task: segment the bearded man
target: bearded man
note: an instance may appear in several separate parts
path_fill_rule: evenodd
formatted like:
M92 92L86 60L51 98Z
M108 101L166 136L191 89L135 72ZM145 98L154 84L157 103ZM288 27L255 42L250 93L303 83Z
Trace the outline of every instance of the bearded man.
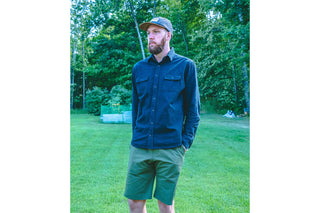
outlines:
M154 190L154 196L157 200L160 212L174 212L174 198L178 180L186 152L192 145L200 119L200 102L196 68L195 63L191 60L175 53L173 48L170 48L170 41L172 37L173 30L171 22L167 19L162 17L154 18L149 22L142 23L139 28L147 32L148 38L148 49L151 54L148 58L140 61L133 67L132 76L132 129L133 133L131 142L130 149L126 187L124 195L128 198L130 212L146 213L146 200L151 198Z

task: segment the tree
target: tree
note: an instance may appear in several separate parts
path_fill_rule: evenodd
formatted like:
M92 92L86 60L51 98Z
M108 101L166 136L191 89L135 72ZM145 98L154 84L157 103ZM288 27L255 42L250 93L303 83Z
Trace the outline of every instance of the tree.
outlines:
M191 46L195 51L194 58L198 65L200 93L203 100L209 100L214 99L216 110L234 109L240 112L244 106L239 105L243 102L245 97L244 86L245 80L243 76L243 63L249 64L248 57L249 48L248 41L249 32L247 27L248 25L248 18L249 8L244 5L239 5L230 0L213 2L200 1L200 12L205 14L206 18L201 21L202 26L192 38ZM240 10L243 18L241 23L238 15Z
M141 51L143 59L145 59L145 55L143 45L140 34L139 28L136 17L134 8L133 4L131 0L128 0L129 7L130 9L131 15L133 18L135 25L135 27L137 31L138 36L141 49Z
M71 33L73 40L74 47L73 48L73 64L75 64L77 50L81 49L82 69L82 98L83 102L82 105L85 110L85 98L86 94L85 77L85 72L87 65L87 57L85 45L88 38L92 33L94 26L91 18L91 14L90 7L92 4L92 0L71 0ZM73 92L75 71L76 70L72 69L71 82L72 85L71 90L72 96L71 94L72 101L71 103L73 108L73 104L74 90ZM81 48L77 47L81 45Z
M147 45L147 37L144 32L140 33L138 24L148 21L156 16L162 16L171 20L174 30L171 44L177 53L193 59L197 63L200 92L202 101L212 101L217 112L232 108L236 111L243 112L244 107L250 109L250 79L250 65L249 56L250 52L249 37L249 0L226 0L222 1L194 0L169 0L165 1L147 0L139 0L135 1L129 0L72 0L71 15L71 56L70 60L71 108L85 107L86 92L96 87L110 91L114 88L122 88L131 91L131 72L135 63L146 57Z

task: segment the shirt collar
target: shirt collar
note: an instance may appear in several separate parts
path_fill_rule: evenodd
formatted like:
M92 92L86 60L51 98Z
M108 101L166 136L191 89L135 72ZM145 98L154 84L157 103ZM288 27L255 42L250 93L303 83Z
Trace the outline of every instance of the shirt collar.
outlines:
M169 59L169 61L172 61L175 55L174 49L175 48L171 47L169 52L168 52L167 56L164 57L162 61L163 62L164 62ZM153 54L148 57L148 62L153 61L158 63Z

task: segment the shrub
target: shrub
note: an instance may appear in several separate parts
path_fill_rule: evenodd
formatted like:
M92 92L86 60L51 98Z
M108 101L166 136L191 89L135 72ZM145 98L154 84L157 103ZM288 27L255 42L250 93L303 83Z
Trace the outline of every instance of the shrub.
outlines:
M98 87L94 87L92 90L88 89L86 93L86 104L88 112L88 113L96 115L100 115L101 104L102 105L107 104L109 97L108 90L106 89L102 89Z
M117 104L124 105L130 105L131 103L132 98L131 95L131 91L125 88L121 85L117 85L113 87L110 92L110 98L108 102L109 105Z

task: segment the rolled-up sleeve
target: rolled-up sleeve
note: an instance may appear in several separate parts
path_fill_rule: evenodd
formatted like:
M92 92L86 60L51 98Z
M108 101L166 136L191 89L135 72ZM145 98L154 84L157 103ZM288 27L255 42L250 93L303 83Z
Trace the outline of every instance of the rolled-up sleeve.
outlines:
M186 84L184 98L184 111L185 117L184 122L184 126L182 134L182 142L184 146L188 149L190 148L192 144L199 124L200 118L200 98L197 77L197 71L196 66L194 62L190 60L187 64L185 72L185 78Z

